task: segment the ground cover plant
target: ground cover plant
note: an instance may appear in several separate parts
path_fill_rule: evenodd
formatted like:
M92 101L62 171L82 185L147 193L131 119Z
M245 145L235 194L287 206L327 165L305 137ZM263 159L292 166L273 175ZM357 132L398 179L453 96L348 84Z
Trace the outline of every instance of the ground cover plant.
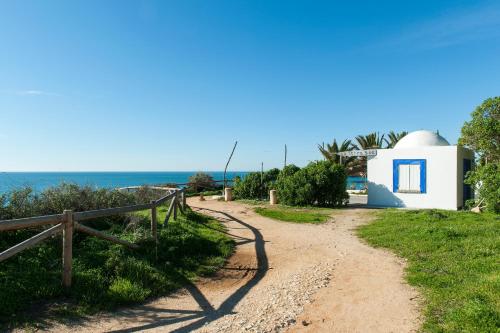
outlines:
M260 215L274 219L282 221L300 223L322 223L327 221L332 213L332 209L304 208L299 208L282 206L264 207L257 207L253 210Z
M432 210L406 211L398 210L385 210L380 212L376 221L360 228L357 233L372 245L390 249L400 256L408 259L406 278L410 284L419 288L425 300L423 332L498 332L500 323L500 215Z
M73 285L68 294L61 289L61 236L56 237L0 263L0 327L5 329L33 320L33 316L57 317L78 316L127 304L142 302L146 299L168 293L200 275L210 274L220 267L233 250L234 242L223 233L223 227L219 222L187 210L185 215L180 214L177 221L170 220L167 227L159 228L157 247L150 236L149 211L89 221L85 224L140 245L137 251L113 243L80 233L74 234ZM38 195L27 189L4 195L0 213L0 219L37 215L41 212L49 213L51 209L61 213L62 207L83 210L96 206L124 205L136 199L133 195L107 190L95 190L74 185L63 185ZM40 231L40 230L0 232L0 252ZM163 221L168 208L162 205L158 210L158 221ZM143 190L142 196L147 200L148 192ZM76 199L67 195L76 195ZM38 317L35 322L41 323Z

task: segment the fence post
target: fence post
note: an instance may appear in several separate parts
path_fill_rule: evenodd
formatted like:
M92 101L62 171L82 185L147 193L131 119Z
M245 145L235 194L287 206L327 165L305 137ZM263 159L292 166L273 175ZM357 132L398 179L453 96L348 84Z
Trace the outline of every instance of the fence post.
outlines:
M175 196L173 198L174 202L173 207L173 219L176 220L177 220L177 210L178 194L180 192L176 191L175 194Z
M226 187L224 193L224 197L225 201L232 201L233 199L232 192L232 188L228 187Z
M270 205L276 205L277 203L277 199L276 190L270 190Z
M182 197L182 206L184 210L186 207L186 197L185 190L183 190L181 195Z
M63 251L62 255L63 257L63 272L62 283L64 288L68 290L71 286L72 280L72 250L73 228L73 210L64 210L63 235Z
M151 209L151 230L152 236L155 241L157 240L157 210L156 205L154 200L153 199L150 203L154 206Z

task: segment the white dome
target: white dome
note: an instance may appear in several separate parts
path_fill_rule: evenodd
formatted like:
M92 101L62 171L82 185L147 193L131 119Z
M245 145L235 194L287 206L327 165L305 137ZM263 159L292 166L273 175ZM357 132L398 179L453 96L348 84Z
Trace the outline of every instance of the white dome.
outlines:
M448 146L450 145L448 141L438 134L434 132L426 130L418 130L420 131L415 131L408 134L398 141L394 148L396 149L407 148L423 147L428 146Z

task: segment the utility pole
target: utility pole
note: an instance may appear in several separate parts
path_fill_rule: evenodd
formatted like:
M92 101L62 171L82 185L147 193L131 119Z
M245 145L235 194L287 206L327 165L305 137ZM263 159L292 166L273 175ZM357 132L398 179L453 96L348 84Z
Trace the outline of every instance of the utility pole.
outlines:
M285 149L284 164L284 168L286 167L287 163L287 146L285 143Z
M234 152L238 142L239 141L235 141L235 143L231 153L227 162L224 170L223 183L224 187L223 191L225 190L226 186L226 175L227 169Z

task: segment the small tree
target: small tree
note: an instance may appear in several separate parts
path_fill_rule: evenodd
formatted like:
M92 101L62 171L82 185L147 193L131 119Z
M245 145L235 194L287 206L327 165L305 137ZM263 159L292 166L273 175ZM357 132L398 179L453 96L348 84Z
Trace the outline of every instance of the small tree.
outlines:
M202 172L199 172L189 177L188 184L189 188L195 193L199 192L201 190L211 190L216 188L216 184L214 181L212 176L206 173Z
M464 124L462 128L459 144L474 150L477 155L476 165L475 169L468 174L466 181L470 184L475 185L478 189L479 198L485 203L488 210L500 212L500 97L494 97L486 100L471 113L472 119Z

